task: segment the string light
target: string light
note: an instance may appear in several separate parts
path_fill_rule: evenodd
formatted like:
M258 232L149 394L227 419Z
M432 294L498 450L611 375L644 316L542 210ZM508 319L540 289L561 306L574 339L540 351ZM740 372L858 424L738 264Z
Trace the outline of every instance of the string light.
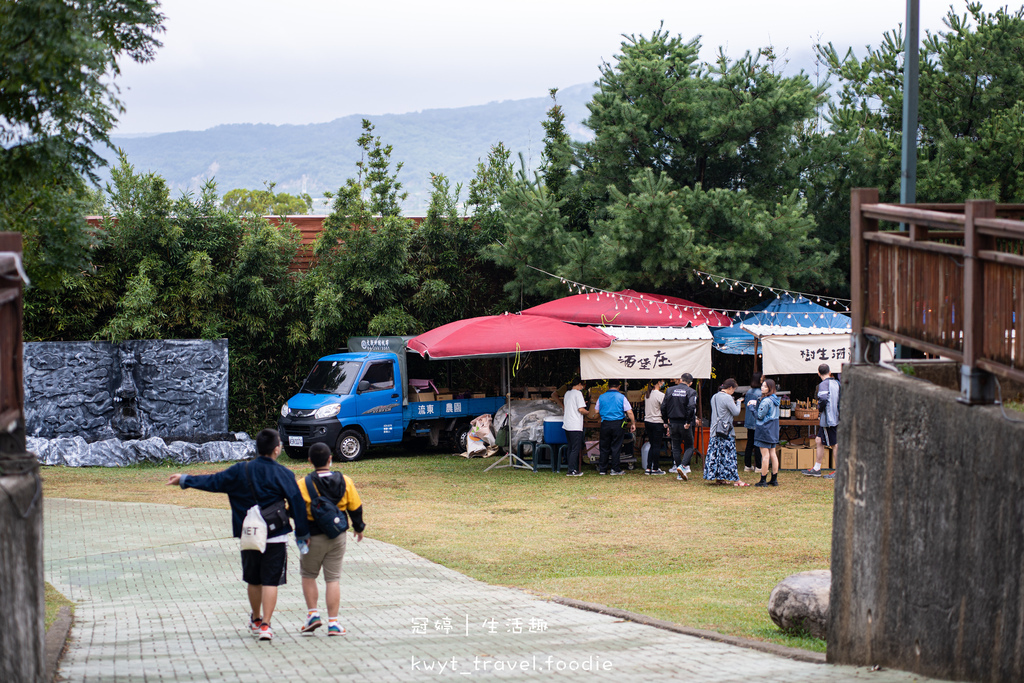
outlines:
M763 295L766 291L776 295L777 300L783 294L795 299L802 297L827 306L844 306L846 311L851 300L838 297L831 297L768 286L710 273L695 269L691 270L698 278L702 285L713 282L718 289L722 283L728 283L730 291L736 286L741 286L744 293L753 291Z
M526 263L531 269L558 280L567 286L569 291L584 294L589 302L591 293L600 301L602 294L614 303L615 310L620 310L619 302L628 310L629 303L639 312L642 305L645 312L652 313L648 301L654 303L659 315L664 313L662 306L668 309L668 320L685 320L684 312L690 314L690 322L695 324L701 318L710 325L716 326L723 318L740 322L746 317L768 314L771 320L779 320L778 316L785 314L790 319L794 318L792 313L747 309L713 309L697 306L670 304L667 298L662 298L660 302L637 295L623 294L598 288L553 274ZM702 284L713 281L718 289L722 283L728 283L731 291L738 285L745 292L753 291L762 294L769 291L778 301L785 295L795 300L800 297L842 307L844 311L849 312L849 300L790 291L782 288L756 284L694 270ZM848 327L848 322L835 320L836 313L832 311L811 313L804 312L804 320L810 320L813 315L819 321L825 320L829 329L837 322L844 328ZM711 316L716 316L714 322Z

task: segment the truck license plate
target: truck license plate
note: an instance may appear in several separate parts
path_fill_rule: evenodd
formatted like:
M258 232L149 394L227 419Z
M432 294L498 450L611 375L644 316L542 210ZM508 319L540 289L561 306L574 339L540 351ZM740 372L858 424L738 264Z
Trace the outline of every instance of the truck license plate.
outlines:
M289 436L289 446L295 447L299 447L303 446L303 436Z

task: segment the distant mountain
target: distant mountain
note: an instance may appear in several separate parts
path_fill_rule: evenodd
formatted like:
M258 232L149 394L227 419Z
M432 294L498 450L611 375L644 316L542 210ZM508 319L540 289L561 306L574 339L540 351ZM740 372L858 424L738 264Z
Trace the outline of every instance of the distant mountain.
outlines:
M467 107L365 117L353 114L324 124L295 125L239 124L219 126L200 132L185 131L144 136L113 136L112 144L125 150L135 169L160 174L174 191L195 190L206 178L215 177L220 194L235 188L261 189L266 181L276 182L276 191L295 194L304 191L316 197L339 188L346 179L355 175L361 119L369 117L384 142L393 146L392 161L405 163L399 178L410 195L403 206L406 215L424 215L429 201L431 173L445 174L455 183L463 183L463 200L476 167L496 142L503 142L515 155L522 153L528 167L537 168L543 147L543 121L552 103L547 96ZM558 101L565 111L567 128L575 139L586 139L589 132L581 124L588 114L586 107L595 89L586 83L559 90ZM103 155L114 163L117 155L106 149Z

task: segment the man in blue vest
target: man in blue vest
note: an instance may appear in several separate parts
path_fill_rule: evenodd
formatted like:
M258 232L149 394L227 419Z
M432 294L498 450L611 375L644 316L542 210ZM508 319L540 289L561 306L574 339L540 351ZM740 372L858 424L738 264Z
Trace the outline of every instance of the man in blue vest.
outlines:
M610 380L608 390L598 398L596 408L601 420L599 474L615 476L625 474L620 465L620 453L624 436L623 421L627 416L630 423L630 431L635 433L636 427L635 418L630 404L626 398L619 390L620 382L616 380Z

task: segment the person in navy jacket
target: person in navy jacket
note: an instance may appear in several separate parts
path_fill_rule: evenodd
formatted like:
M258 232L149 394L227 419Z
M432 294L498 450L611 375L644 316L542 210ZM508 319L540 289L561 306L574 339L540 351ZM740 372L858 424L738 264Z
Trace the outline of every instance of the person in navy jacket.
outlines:
M295 524L296 541L301 550L310 537L305 504L292 471L276 462L281 452L281 444L278 431L264 428L258 435L256 441L258 457L250 461L237 463L223 471L210 475L172 474L167 485L179 485L182 489L191 488L228 495L232 516L233 536L240 538L244 519L249 509L258 503L263 509L282 500L288 500L289 513ZM249 631L261 640L272 640L271 618L277 602L278 586L286 584L287 536L293 529L287 521L282 527L268 531L266 550L262 554L257 550L242 550L242 579L248 584L248 596L251 608Z

